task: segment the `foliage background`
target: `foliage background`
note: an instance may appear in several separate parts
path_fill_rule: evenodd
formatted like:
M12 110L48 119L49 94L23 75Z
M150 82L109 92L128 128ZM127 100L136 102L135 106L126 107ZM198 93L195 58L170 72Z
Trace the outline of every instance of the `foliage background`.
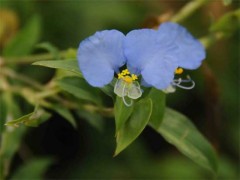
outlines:
M21 137L17 136L9 142L12 148L17 141L21 142L19 149L13 157L8 177L24 178L28 176L36 179L41 177L52 178L102 178L106 179L123 178L163 178L167 179L176 178L206 178L212 175L182 155L172 146L150 128L146 128L139 138L123 152L119 156L112 158L115 146L114 131L114 121L109 118L103 119L99 116L95 117L96 121L88 123L88 118L80 118L78 114L74 114L77 125L77 130L56 112L50 119L36 128L27 128L25 135ZM25 35L31 39L36 37L36 43L49 42L61 50L78 47L80 41L97 31L107 29L117 29L125 33L133 29L145 27L152 27L172 13L176 12L189 1L185 0L159 1L51 1L44 0L33 1L12 1L2 0L1 5L1 28L7 26L9 34L0 31L1 47L2 54L9 38L13 38L27 23L34 16L40 19L35 37L31 36L32 31ZM167 96L167 105L181 112L189 117L203 134L209 139L217 150L220 164L219 177L227 179L235 179L239 178L239 136L239 34L235 33L231 37L217 42L208 49L205 64L199 69L190 73L197 85L193 90L189 91L178 89L176 93ZM239 1L235 1L225 6L222 0L213 0L180 24L186 26L197 38L208 34L208 27L215 21L226 13L238 8ZM16 61L10 65L15 71L35 79L44 85L54 76L55 70L33 66ZM33 108L20 97L14 97L10 104L11 110L16 114L16 118L28 113L32 112ZM44 50L35 49L32 54L37 54L45 52ZM1 115L3 115L5 104L1 104ZM20 110L20 114L16 113L15 106ZM19 52L15 56L27 55ZM6 93L1 95L1 98L6 97ZM21 50L22 47L15 47ZM109 101L109 106L113 105Z

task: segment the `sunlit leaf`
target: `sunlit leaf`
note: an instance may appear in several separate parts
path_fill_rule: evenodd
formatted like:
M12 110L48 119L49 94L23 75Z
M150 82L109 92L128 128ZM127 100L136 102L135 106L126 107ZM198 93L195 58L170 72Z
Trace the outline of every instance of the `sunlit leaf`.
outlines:
M53 161L52 159L48 158L40 158L38 159L33 159L29 161L25 164L24 165L19 167L16 171L11 178L12 180L27 179L32 179L37 180L44 179L44 177L43 176L49 166Z
M22 30L18 32L18 33L6 46L3 51L3 56L21 56L28 55L34 48L34 46L38 41L40 37L41 31L41 21L40 16L36 15L32 17L23 28Z
M76 60L52 60L48 61L38 61L33 63L33 65L36 65L43 66L51 68L60 69L72 72L79 76L80 77L82 77L82 73L80 72L78 64Z
M57 82L60 88L69 93L80 99L89 101L99 105L101 104L101 100L99 92L100 91L96 88L94 88L87 83L84 79L72 76L70 77L66 77L61 79Z
M117 144L116 150L115 152L115 156L121 152L123 150L138 137L145 127L149 121L151 115L152 109L152 103L151 99L145 99L136 103L133 110L131 117L129 119L124 125L117 133L117 138L116 136Z
M133 105L129 107L125 105L121 97L117 97L114 105L115 122L116 126L116 132L118 132L122 127L126 121L127 121L131 114L133 110Z
M156 127L155 125L150 123L150 126L163 136L169 143L175 146L178 150L198 164L214 172L218 171L217 170L217 160L215 152L210 144L191 122L188 118L181 114L175 111L168 108L167 107L164 116L163 121L160 127Z

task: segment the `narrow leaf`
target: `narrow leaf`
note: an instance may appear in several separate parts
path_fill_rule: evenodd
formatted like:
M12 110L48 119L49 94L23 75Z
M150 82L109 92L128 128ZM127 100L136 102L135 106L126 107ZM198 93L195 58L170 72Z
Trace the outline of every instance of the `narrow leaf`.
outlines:
M61 79L57 82L59 86L62 90L66 91L71 94L80 99L86 100L94 103L99 105L101 104L101 100L99 92L99 90L90 86L84 79L77 77L72 76L70 77L66 77Z
M79 76L80 77L82 77L82 73L80 72L78 64L76 60L53 60L49 61L38 61L33 63L33 65L36 65L43 66L51 68L60 69L72 72Z
M218 171L217 170L217 160L215 152L213 148L210 144L191 122L188 118L181 114L171 109L167 108L166 109L164 116L163 121L160 127L156 127L155 125L151 123L150 126L163 136L169 143L175 146L178 150L198 164L214 172Z
M152 103L151 99L145 99L136 103L136 104L134 107L133 112L130 118L124 125L117 133L117 145L115 153L115 157L118 154L123 150L137 138L144 129L148 122L150 118L152 110Z

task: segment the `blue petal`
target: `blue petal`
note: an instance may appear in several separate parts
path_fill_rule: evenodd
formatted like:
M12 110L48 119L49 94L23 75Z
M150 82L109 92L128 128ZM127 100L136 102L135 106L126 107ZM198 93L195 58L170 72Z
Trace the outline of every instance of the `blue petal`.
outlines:
M141 72L144 81L158 89L162 89L161 90L166 88L170 85L173 80L174 76L174 72L177 67L178 67L176 63L172 63L171 61L172 61L171 59L163 58L161 62L157 59L150 61L143 70L142 73Z
M159 89L163 89L169 86L174 76L174 70L178 67L177 62L177 58L176 51L177 53L177 48L173 43L166 41L166 35L159 35L158 31L149 29L143 29L141 30L134 30L128 33L125 39L124 44L124 52L127 59L127 65L131 73L139 74L140 73L146 83Z
M178 48L178 55L177 53L179 67L185 68L188 69L195 69L199 67L206 56L206 53L204 48L202 44L196 39L183 27L175 23L168 22L161 24L159 30L158 29L159 35L163 35L163 34L167 37L169 37L167 41L172 42L176 44Z
M116 30L104 30L96 33L80 43L77 56L80 69L84 77L90 85L97 87L102 87L107 84L110 83L114 75L114 71L118 72L120 67L124 65L126 61L123 52L123 40L125 36L120 32Z

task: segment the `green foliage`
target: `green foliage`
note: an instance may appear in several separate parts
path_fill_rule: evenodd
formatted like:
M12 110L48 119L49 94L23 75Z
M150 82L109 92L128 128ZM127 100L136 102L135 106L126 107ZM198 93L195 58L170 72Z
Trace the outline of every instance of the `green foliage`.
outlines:
M99 92L99 90L97 89L92 88L83 78L75 77L65 77L61 79L57 81L57 83L61 89L71 94L80 99L89 101L95 104L99 105L101 104L101 100Z
M238 9L239 10L232 11L228 13L227 13L218 20L211 25L210 27L210 31L213 32L220 32L224 34L225 36L229 36L233 34L236 30L240 28L240 10Z
M55 105L53 105L50 107L49 108L56 112L64 118L75 128L77 127L76 123L72 114L71 113L68 109L62 107L62 106L54 104Z
M35 3L26 1L21 9L21 2L12 2L5 0L4 5L10 7L17 3L16 9L24 13L25 18L28 18L27 14L33 14L29 10L35 5L34 12L44 13L34 16L22 23L23 27L18 32L1 51L4 58L0 58L0 68L12 69L14 76L0 72L0 127L1 139L0 160L0 179L43 179L43 175L52 162L50 158L29 159L22 155L22 147L15 157L20 160L20 168L17 163L10 166L14 156L18 150L25 135L30 127L37 127L50 118L53 111L60 115L76 129L78 123L83 140L84 161L80 158L79 166L73 163L68 168L64 167L65 172L75 173L91 179L93 174L98 178L133 178L158 179L162 178L185 179L205 179L211 177L205 169L200 169L197 164L206 169L216 173L219 165L218 178L237 179L237 170L236 162L230 160L226 157L217 159L214 149L207 140L188 118L178 112L166 107L166 96L163 92L153 88L145 90L140 100L136 100L132 106L126 107L121 98L116 96L113 91L116 82L116 78L109 84L101 88L91 87L84 79L79 69L76 57L76 49L69 48L69 44L76 48L79 41L97 30L118 28L126 32L140 25L147 18L141 8L148 9L155 17L154 10L156 4L147 2L141 3L140 8L134 3L128 4L124 2L82 2L58 3L50 2L47 6L40 1ZM227 12L209 27L210 33L201 40L207 48L221 38L230 36L240 28L240 9ZM164 146L159 154L150 153L141 143L141 138L132 144L142 132L148 124L167 141L174 146L183 154L196 162L196 166L191 162L175 153L162 153ZM237 103L232 103L236 96L230 89L236 89L233 78L227 75L228 71L232 73L231 68L227 70L225 64L218 61L226 72L228 84L220 85L224 88L223 95L229 94L231 98L227 98L223 106L231 105L223 116L223 121L226 116L230 121L224 123L232 123L223 132L227 134L228 143L237 148L237 135L236 116L231 113L232 109L237 107ZM196 0L188 3L176 14L172 17L171 21L183 21L203 5L212 1L204 0ZM39 67L21 66L22 64L36 61L41 60L32 64L35 65L57 69L57 72L46 78ZM119 156L112 158L111 154L113 149L114 133L113 122L108 123L115 118L115 125L116 145L115 156L124 150ZM84 126L84 122L76 122L83 119L99 131L90 130ZM26 56L33 52L34 48L38 50L45 50L49 53ZM223 3L233 9L234 0L223 0L218 3ZM179 97L175 95L168 95L174 98L173 107L179 106ZM157 14L153 21L162 22L162 15ZM233 152L229 151L233 157L239 151L234 148ZM205 95L195 94L198 99L204 99ZM38 43L40 38L51 42ZM31 139L32 146L40 143ZM60 51L60 49L66 46L68 50ZM37 104L41 105L30 113ZM231 61L231 67L235 65L235 61ZM107 97L103 93L111 97L113 102ZM199 22L196 17L194 15L194 21ZM52 45L53 40L58 48ZM45 29L44 36L40 36ZM223 82L220 76L219 83ZM231 133L233 138L228 139ZM232 48L228 53L232 54ZM158 7L156 13L160 12ZM18 66L8 66L9 64ZM131 143L131 148L127 148ZM17 165L17 170L13 173ZM38 77L34 78L35 73Z
M59 59L60 58L59 51L57 48L50 43L48 42L42 42L44 43L40 43L36 45L36 48L40 49L44 49L51 53L52 54L54 59Z
M133 112L133 108L134 106L127 107L124 103L121 97L116 97L116 101L114 107L115 120L116 128L116 132L118 132L122 127L128 119L132 113Z
M43 176L43 175L47 170L48 166L52 164L53 160L49 158L40 158L36 159L33 159L27 162L28 163L18 169L17 170L13 175L11 178L12 180L27 179L41 180Z
M187 117L175 111L168 108L167 108L164 115L163 121L160 127L155 126L155 125L150 123L150 126L163 136L170 144L172 144L177 147L178 150L203 167L207 168L215 173L217 172L217 167L218 161L217 163L216 155L212 147L191 122Z
M150 120L150 123L154 125L156 127L160 127L161 123L163 119L163 117L165 110L165 93L154 88L151 88L151 89L148 95L147 94L147 98L150 98L152 100L153 106L152 112Z
M20 125L18 124L23 124L27 126L34 127L40 126L38 125L40 124L47 120L51 117L51 114L47 112L40 108L35 108L37 109L33 112L23 116L15 120L9 121L5 125L18 127Z
M39 61L32 64L35 65L43 66L56 69L60 69L69 71L75 73L77 76L82 77L82 75L80 71L76 60L73 60L70 59L66 60L60 60L44 61Z
M40 16L36 15L32 17L24 27L16 36L16 37L11 40L4 49L3 52L3 56L21 56L29 54L34 48L34 46L38 41L40 37L41 31L41 20Z
M124 125L117 133L116 142L117 140L117 146L115 152L115 156L117 155L123 150L139 136L146 126L151 116L152 110L152 103L151 99L147 99L149 98L141 100L134 105L134 108L132 113L130 117L126 123ZM125 111L121 113L130 113Z

